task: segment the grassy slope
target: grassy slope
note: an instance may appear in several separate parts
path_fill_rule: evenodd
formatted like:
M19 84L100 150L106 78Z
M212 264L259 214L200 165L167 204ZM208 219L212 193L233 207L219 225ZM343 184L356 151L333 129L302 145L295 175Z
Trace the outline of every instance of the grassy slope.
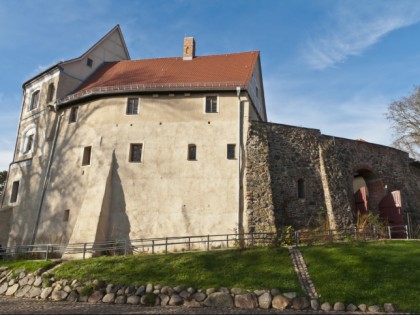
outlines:
M38 261L23 260L19 261L0 261L0 267L8 267L9 269L14 271L23 269L30 273L34 272L39 269L45 267L49 267L53 265L54 264L50 261Z
M173 286L178 285L199 288L240 287L246 289L265 289L278 288L284 292L293 291L302 293L291 263L287 249L282 248L276 249L258 248L244 251L229 250L206 252L182 253L163 255L147 255L120 257L104 257L66 262L55 271L55 278L62 278L84 280L100 279L115 284L145 284L150 283Z
M402 311L420 312L420 242L392 241L394 242L362 243L338 244L332 245L301 248L308 266L312 281L321 297L321 301L352 303L357 305L363 303L370 305L374 304L393 303Z

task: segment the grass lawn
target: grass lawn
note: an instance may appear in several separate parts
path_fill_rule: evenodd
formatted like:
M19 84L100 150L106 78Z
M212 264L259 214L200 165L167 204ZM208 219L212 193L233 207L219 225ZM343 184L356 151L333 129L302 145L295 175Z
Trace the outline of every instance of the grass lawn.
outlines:
M85 260L70 261L63 264L55 270L55 278L77 279L81 281L97 279L104 280L109 283L129 285L144 284L150 283L173 286L179 285L187 287L203 288L238 287L252 290L278 288L283 292L293 291L303 295L290 260L288 250L284 248L256 248L241 251L237 250L229 250L204 252L145 255L105 257L93 258Z
M420 241L386 241L384 242L359 242L308 247L302 247L301 250L306 260L311 278L318 292L321 296L320 300L332 303L340 301L344 303L352 303L356 305L364 303L368 305L388 303L393 303L400 311L413 312L420 312Z
M9 269L14 271L22 269L26 270L29 273L35 272L37 270L44 267L49 267L53 265L53 262L49 261L36 261L24 260L21 260L17 261L0 261L0 267L8 267Z

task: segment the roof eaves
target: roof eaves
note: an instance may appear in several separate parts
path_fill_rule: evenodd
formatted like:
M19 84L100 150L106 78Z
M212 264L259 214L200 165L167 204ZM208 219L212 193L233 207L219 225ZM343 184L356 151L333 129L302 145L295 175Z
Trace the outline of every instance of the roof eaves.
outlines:
M22 88L23 88L28 84L38 78L44 75L52 70L57 67L61 67L59 66L63 64L63 61L61 61L51 66L35 76L30 79L26 81L22 84Z

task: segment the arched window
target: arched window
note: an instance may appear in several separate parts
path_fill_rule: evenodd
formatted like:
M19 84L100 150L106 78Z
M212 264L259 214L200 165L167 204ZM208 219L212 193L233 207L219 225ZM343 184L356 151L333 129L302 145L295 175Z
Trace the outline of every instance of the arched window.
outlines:
M40 92L39 90L38 90L33 93L32 94L30 103L28 108L28 112L33 110L34 109L38 107Z
M25 130L23 134L21 145L21 149L20 151L22 155L24 155L30 153L34 151L35 144L36 128L33 124Z
M297 183L298 185L298 199L304 199L305 197L305 180L303 179L299 179Z
M48 87L47 98L47 103L49 103L53 101L55 92L55 88L54 83L50 83Z

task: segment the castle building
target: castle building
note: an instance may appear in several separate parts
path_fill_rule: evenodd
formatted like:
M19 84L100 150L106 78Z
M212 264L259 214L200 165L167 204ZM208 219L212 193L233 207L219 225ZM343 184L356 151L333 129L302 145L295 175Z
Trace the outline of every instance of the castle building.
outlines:
M267 123L260 55L258 51L197 57L195 39L185 38L181 57L131 60L121 30L118 25L80 57L54 65L23 84L23 99L14 155L0 208L0 244L11 246L20 244L97 242L108 240L258 231L272 231L288 224L298 228L305 227L322 208L326 210L331 228L350 226L356 222L356 214L371 211L381 213L390 223L399 224L420 220L420 163L410 160L405 152L374 144L322 135L319 130Z

